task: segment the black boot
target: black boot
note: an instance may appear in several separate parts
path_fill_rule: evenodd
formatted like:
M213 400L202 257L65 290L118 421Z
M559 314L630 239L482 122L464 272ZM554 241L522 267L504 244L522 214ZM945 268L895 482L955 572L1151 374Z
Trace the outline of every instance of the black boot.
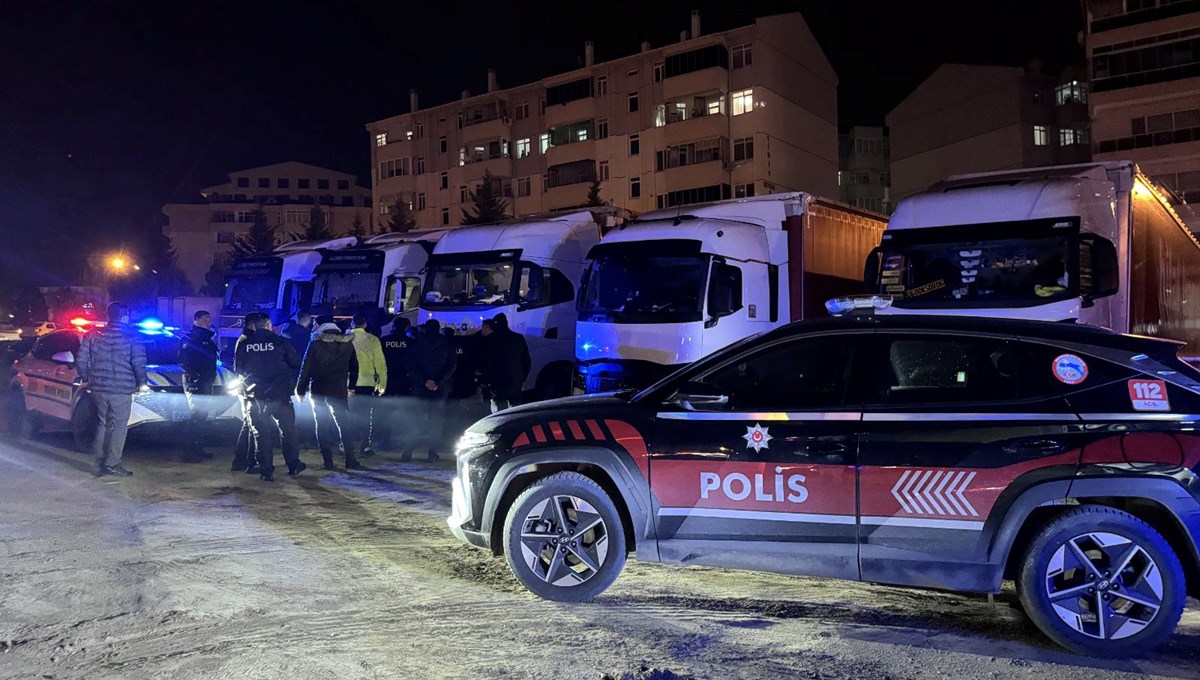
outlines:
M325 470L334 470L335 468L332 453L324 451L322 451L323 466Z
M260 472L260 480L267 482L274 482L273 471L269 472Z
M289 476L297 476L302 472L307 469L307 465L302 462L297 462L295 465L290 467L288 472Z
M428 462L438 462L440 459L440 457L435 449L430 448L428 452Z
M357 459L349 455L346 460L345 466L347 470L360 470L365 469Z

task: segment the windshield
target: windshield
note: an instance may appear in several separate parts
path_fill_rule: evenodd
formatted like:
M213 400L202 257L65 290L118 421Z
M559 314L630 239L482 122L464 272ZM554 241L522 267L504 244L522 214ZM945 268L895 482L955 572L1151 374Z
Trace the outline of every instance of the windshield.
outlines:
M146 364L151 365L162 365L177 364L179 360L178 356L181 342L179 338L167 333L151 332L142 332L142 338L146 353Z
M595 258L588 271L580 306L580 320L623 323L674 323L700 321L702 317L704 296L709 270L709 255L690 255L666 256L614 251Z
M227 278L225 292L225 308L232 311L248 311L256 309L274 308L276 304L279 284L279 276L269 274L259 274L257 275L231 276Z
M378 272L335 271L318 274L314 280L314 306L333 309L341 309L366 305L377 306L380 286L382 281L382 274Z
M513 303L513 275L515 264L510 261L485 264L434 265L429 269L422 307L437 307L470 306L495 307Z
M894 296L897 306L921 307L954 306L1027 306L1075 297L1079 288L1077 278L1077 259L1072 253L1073 236L1064 234L1031 238L1013 238L925 242L902 239L883 243L877 291Z

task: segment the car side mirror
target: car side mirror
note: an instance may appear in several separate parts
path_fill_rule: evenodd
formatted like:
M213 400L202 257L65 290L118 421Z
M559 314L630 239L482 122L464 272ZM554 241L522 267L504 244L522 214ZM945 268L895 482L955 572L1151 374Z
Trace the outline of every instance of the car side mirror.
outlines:
M702 382L690 381L683 384L666 403L691 411L709 410L728 404L729 396L722 393L720 389L712 385Z
M66 364L75 364L75 358L73 353L68 351L62 351L52 355L51 360L57 363Z

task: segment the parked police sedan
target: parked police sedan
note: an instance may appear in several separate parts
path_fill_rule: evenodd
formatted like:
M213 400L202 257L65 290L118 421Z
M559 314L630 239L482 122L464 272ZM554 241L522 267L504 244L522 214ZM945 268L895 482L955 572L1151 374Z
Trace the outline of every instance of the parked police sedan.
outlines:
M615 581L630 551L643 560L758 570L993 594L1005 579L1015 579L1022 604L1035 624L1057 643L1081 653L1118 657L1145 653L1170 638L1189 594L1200 595L1200 483L1195 476L1200 459L1200 374L1176 358L1178 344L1070 324L941 317L861 316L797 323L728 347L641 392L560 399L502 411L474 424L459 442L450 529L461 539L504 555L516 577L534 594L560 601L589 601Z
M97 417L94 405L86 390L81 390L74 362L84 333L90 325L81 323L72 328L54 331L39 338L30 351L14 364L7 407L9 431L19 436L31 436L44 422L61 422L71 426L76 447L88 451L95 428ZM147 351L147 377L151 391L135 395L129 423L130 427L177 423L190 418L190 410L183 389L183 373L178 361L180 338L157 322L148 321L138 325ZM234 396L226 393L225 387L233 378L232 372L218 366L218 379L213 395L202 398L210 418L221 421L241 421L241 411Z

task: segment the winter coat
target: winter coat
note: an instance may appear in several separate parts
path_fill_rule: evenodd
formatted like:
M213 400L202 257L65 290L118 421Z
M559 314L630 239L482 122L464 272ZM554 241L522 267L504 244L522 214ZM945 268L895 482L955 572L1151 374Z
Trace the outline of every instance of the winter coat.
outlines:
M312 339L313 335L312 331L293 320L286 325L281 331L281 335L287 339L293 346L296 350L297 354L302 357L306 354L309 344Z
M374 387L384 392L387 387L388 374L386 361L379 338L363 329L355 328L350 334L356 354L359 368L356 386L361 387Z
M391 333L382 339L381 343L387 369L388 380L385 395L390 396L406 396L411 394L411 386L408 376L408 363L409 347L411 340L406 333Z
M531 369L531 359L526 340L522 335L508 329L497 329L483 341L483 380L491 389L494 394L503 397L519 396Z
M82 381L88 383L90 389L95 392L117 394L134 394L142 386L147 384L146 363L146 351L140 333L128 324L110 323L105 326L93 329L83 338L76 360L77 373Z
M448 398L457 362L456 349L449 339L438 333L419 332L412 340L409 346L408 369L413 391L416 396ZM431 392L423 385L430 380L436 382L440 388L435 392Z
M310 391L316 395L346 398L348 394L348 389L357 382L357 361L352 336L339 333L323 332L314 336L304 357L296 392L302 397Z
M184 374L184 387L189 392L195 392L207 386L210 390L217 376L217 363L218 349L214 340L215 334L211 329L194 326L189 332L182 337L178 360Z
M251 398L263 400L281 400L290 398L295 386L294 376L301 365L301 360L291 343L281 336L269 331L258 329L248 336L240 340L235 353L235 371L242 377L244 393Z

